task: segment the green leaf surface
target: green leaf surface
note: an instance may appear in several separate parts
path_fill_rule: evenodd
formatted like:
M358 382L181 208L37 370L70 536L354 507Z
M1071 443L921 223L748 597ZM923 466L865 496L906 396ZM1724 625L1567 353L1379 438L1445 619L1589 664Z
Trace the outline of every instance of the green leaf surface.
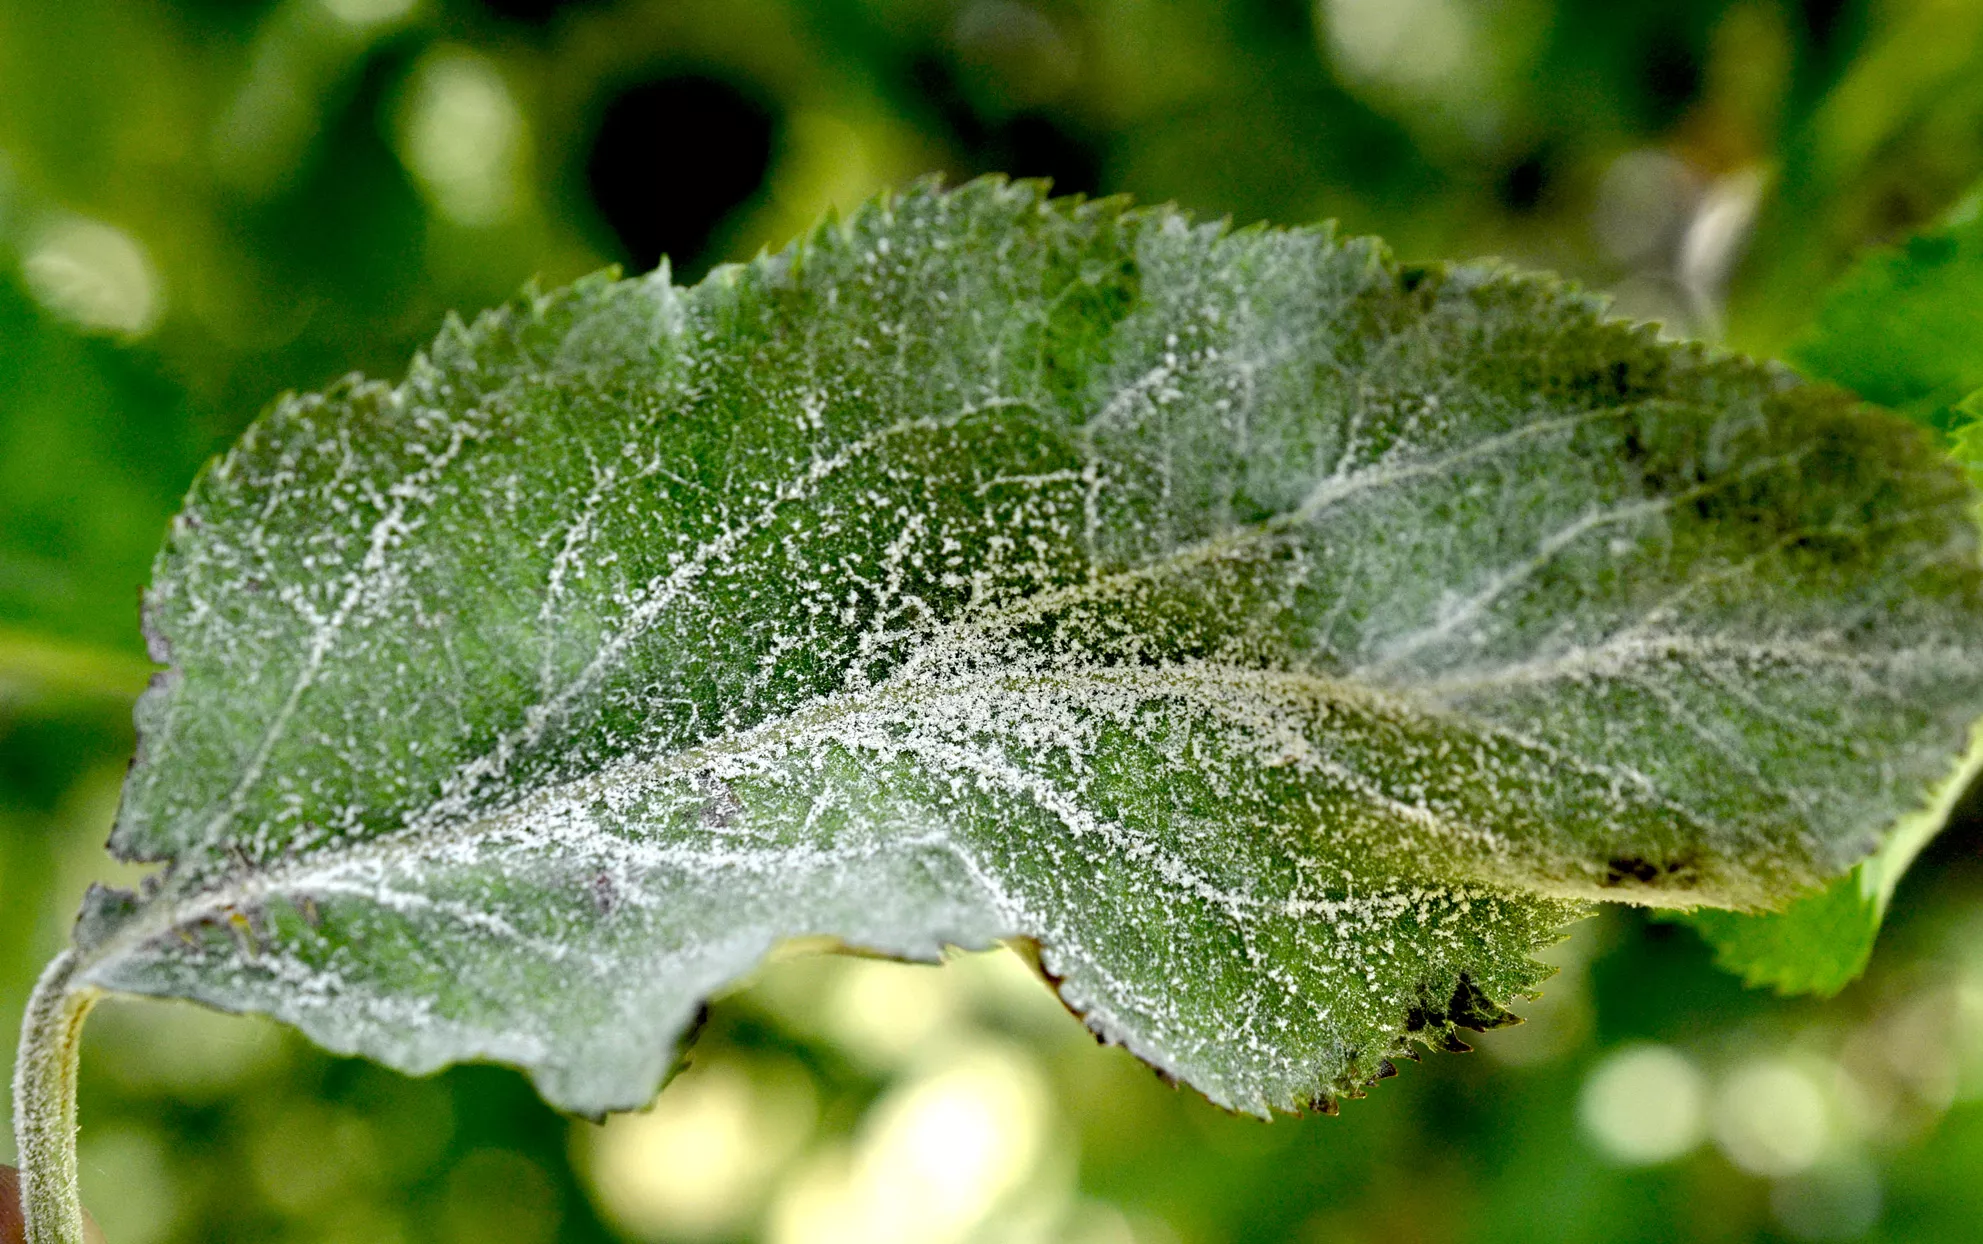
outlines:
M79 983L275 1013L327 1045L417 1071L471 1057L523 1065L553 1103L586 1113L641 1105L655 1092L700 1004L784 938L813 935L912 959L1022 937L1092 1029L1238 1110L1324 1106L1393 1070L1387 1059L1494 1024L1545 974L1528 956L1595 898L1746 907L1778 902L1851 866L1945 781L1983 704L1983 623L1969 488L1920 430L1781 372L1603 319L1593 298L1491 267L1399 270L1376 245L1311 230L1241 230L994 182L892 199L694 288L597 278L448 329L398 387L359 381L281 403L198 481L158 563L147 614L166 675L139 703L140 743L112 846L171 867L142 897L97 892L78 927Z
M1792 354L1808 374L1855 390L1952 436L1954 458L1975 473L1983 458L1975 424L1974 393L1983 386L1983 195L1973 196L1935 230L1865 256L1826 298L1813 329ZM1881 851L1849 874L1773 913L1698 912L1686 918L1715 949L1718 963L1753 983L1788 993L1834 994L1861 974L1870 956L1895 885L1976 775L1967 764L1933 802L1931 813L1913 815L1896 828Z

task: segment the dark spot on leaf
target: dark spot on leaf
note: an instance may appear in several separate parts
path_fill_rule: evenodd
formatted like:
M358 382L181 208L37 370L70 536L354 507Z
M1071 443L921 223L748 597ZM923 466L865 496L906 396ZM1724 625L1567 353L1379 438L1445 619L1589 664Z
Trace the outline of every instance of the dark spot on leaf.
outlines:
M592 877L590 884L590 890L593 906L598 913L603 916L611 914L619 908L621 901L617 886L607 873L599 873Z
M698 1006L696 1013L685 1028L679 1040L675 1069L670 1072L670 1077L686 1065L699 1037L709 1021L710 1010L706 1001Z
M1652 883L1659 875L1659 869L1650 862L1638 857L1615 857L1608 862L1604 885L1611 887L1623 885L1628 879L1644 883Z
M1649 457L1648 451L1641 439L1637 427L1629 427L1626 431L1620 446L1620 456L1627 463L1634 467L1643 469Z
M745 810L727 784L707 769L696 774L697 790L705 798L700 814L700 822L703 828L721 830L730 829Z
M1472 1048L1456 1034L1459 1027L1479 1032L1515 1025L1522 1021L1490 998L1474 981L1469 973L1462 972L1450 996L1443 1004L1432 1001L1424 984L1419 985L1420 1000L1406 1009L1404 1029L1434 1049L1454 1053L1470 1052ZM1369 1083L1396 1074L1396 1066L1387 1059L1381 1060L1379 1071L1364 1083ZM1419 1055L1401 1042L1393 1054L1417 1060Z
M1448 1020L1458 1026L1480 1033L1521 1023L1520 1018L1496 1003L1478 987L1467 973L1462 971L1448 1007Z
M1699 877L1695 861L1684 855L1659 864L1636 856L1615 857L1608 862L1602 885L1613 888L1630 888L1638 885L1662 887L1685 886L1693 883Z

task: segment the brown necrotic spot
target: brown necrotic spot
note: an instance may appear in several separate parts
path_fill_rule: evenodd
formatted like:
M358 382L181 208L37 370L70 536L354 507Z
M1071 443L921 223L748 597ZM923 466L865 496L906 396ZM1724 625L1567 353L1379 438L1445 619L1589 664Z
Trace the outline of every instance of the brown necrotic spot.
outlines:
M1484 1032L1521 1023L1521 1019L1496 1003L1483 992L1467 973L1462 972L1447 1007L1447 1018L1450 1023L1477 1032Z
M618 888L610 875L602 872L596 874L590 879L589 888L592 905L599 914L603 916L612 914L620 905L621 900Z
M1694 884L1699 873L1692 859L1683 856L1658 863L1638 856L1618 856L1608 861L1602 884L1609 888L1634 888L1641 886L1660 888L1682 888Z
M1473 1047L1458 1036L1456 1032L1449 1029L1437 1033L1432 1042L1433 1046L1443 1052L1454 1053L1464 1053L1471 1052Z

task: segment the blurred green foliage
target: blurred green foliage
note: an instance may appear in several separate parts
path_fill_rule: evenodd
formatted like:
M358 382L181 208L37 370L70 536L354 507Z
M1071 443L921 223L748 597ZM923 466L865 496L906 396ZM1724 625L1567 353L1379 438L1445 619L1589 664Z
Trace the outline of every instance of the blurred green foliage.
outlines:
M1614 290L1622 311L1803 363L1948 427L1983 355L1946 346L1976 329L1975 224L1954 207L1983 172L1983 4L1961 0L487 0L0 0L0 1024L10 1024L88 880L130 878L99 851L131 744L128 703L146 676L136 600L165 521L199 465L283 388L317 388L348 369L395 376L448 310L470 313L533 277L556 284L603 264L670 262L686 278L783 240L816 215L927 171L1051 176L1062 189L1174 200L1205 215L1294 223L1332 216L1417 258L1497 254ZM714 1006L689 1070L652 1113L597 1127L556 1118L507 1070L470 1066L417 1082L322 1053L267 1025L161 1003L111 1003L90 1027L83 1088L85 1192L115 1241L936 1240L1231 1241L1970 1239L1983 1207L1983 818L1969 805L1903 883L1866 977L1829 1003L1777 1000L1717 971L1693 932L1617 910L1576 930L1528 1026L1482 1037L1483 1053L1412 1066L1331 1121L1231 1119L1089 1039L1008 956L971 957L940 970L838 958L793 959ZM1814 330L1822 294L1865 246L1902 245L1867 266ZM1895 312L1879 299L1904 286L1941 289L1946 310ZM1924 242L1900 239L1953 212Z
M1983 387L1983 245L1983 198L1970 196L1936 226L1866 255L1835 287L1810 331L1791 349L1791 358L1806 374L1832 381L1946 432L1959 427L1972 417L1958 409L1964 400Z

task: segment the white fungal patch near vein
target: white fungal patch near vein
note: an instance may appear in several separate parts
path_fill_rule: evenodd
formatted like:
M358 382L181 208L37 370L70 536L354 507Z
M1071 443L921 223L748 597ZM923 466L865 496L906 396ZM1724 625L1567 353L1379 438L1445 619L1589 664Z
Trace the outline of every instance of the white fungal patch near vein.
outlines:
M443 473L468 441L461 427L455 428L445 449L421 470L390 487L390 503L368 533L366 550L358 567L347 576L347 585L330 615L317 622L309 638L301 668L249 758L228 798L200 835L204 842L215 843L239 814L247 794L259 780L277 743L281 740L306 693L313 686L353 611L387 566L387 555L394 540L411 532L406 516L409 501L423 501L426 484Z
M457 806L483 782L501 776L513 752L534 745L606 673L615 667L641 635L691 590L695 582L747 540L767 529L788 506L805 499L818 484L868 455L893 438L910 432L943 430L990 407L973 404L944 419L920 417L906 418L846 445L830 455L813 457L803 472L777 486L770 497L748 521L725 529L712 539L704 541L665 576L646 584L636 605L585 667L563 687L528 711L521 727L501 737L491 752L469 763L447 784L449 793L435 805L437 815Z
M1487 692L1538 685L1629 677L1647 668L1671 667L1676 661L1706 671L1776 666L1814 673L1835 672L1850 677L1856 690L1888 696L1895 694L1878 675L1933 667L1939 660L1967 664L1974 654L1958 646L1912 647L1888 653L1860 652L1817 638L1757 638L1708 634L1622 631L1596 646L1576 647L1499 668L1471 669L1424 681L1416 688L1429 704L1458 704Z
M1794 468L1806 454L1800 453L1764 458L1723 479L1716 479L1677 493L1633 500L1610 508L1594 508L1540 540L1533 556L1490 574L1481 590L1443 612L1436 622L1385 644L1380 659L1351 673L1350 681L1380 679L1422 650L1446 640L1484 616L1492 606L1545 569L1563 553L1588 536L1603 529L1629 525L1668 514L1677 506L1708 497L1758 476Z

